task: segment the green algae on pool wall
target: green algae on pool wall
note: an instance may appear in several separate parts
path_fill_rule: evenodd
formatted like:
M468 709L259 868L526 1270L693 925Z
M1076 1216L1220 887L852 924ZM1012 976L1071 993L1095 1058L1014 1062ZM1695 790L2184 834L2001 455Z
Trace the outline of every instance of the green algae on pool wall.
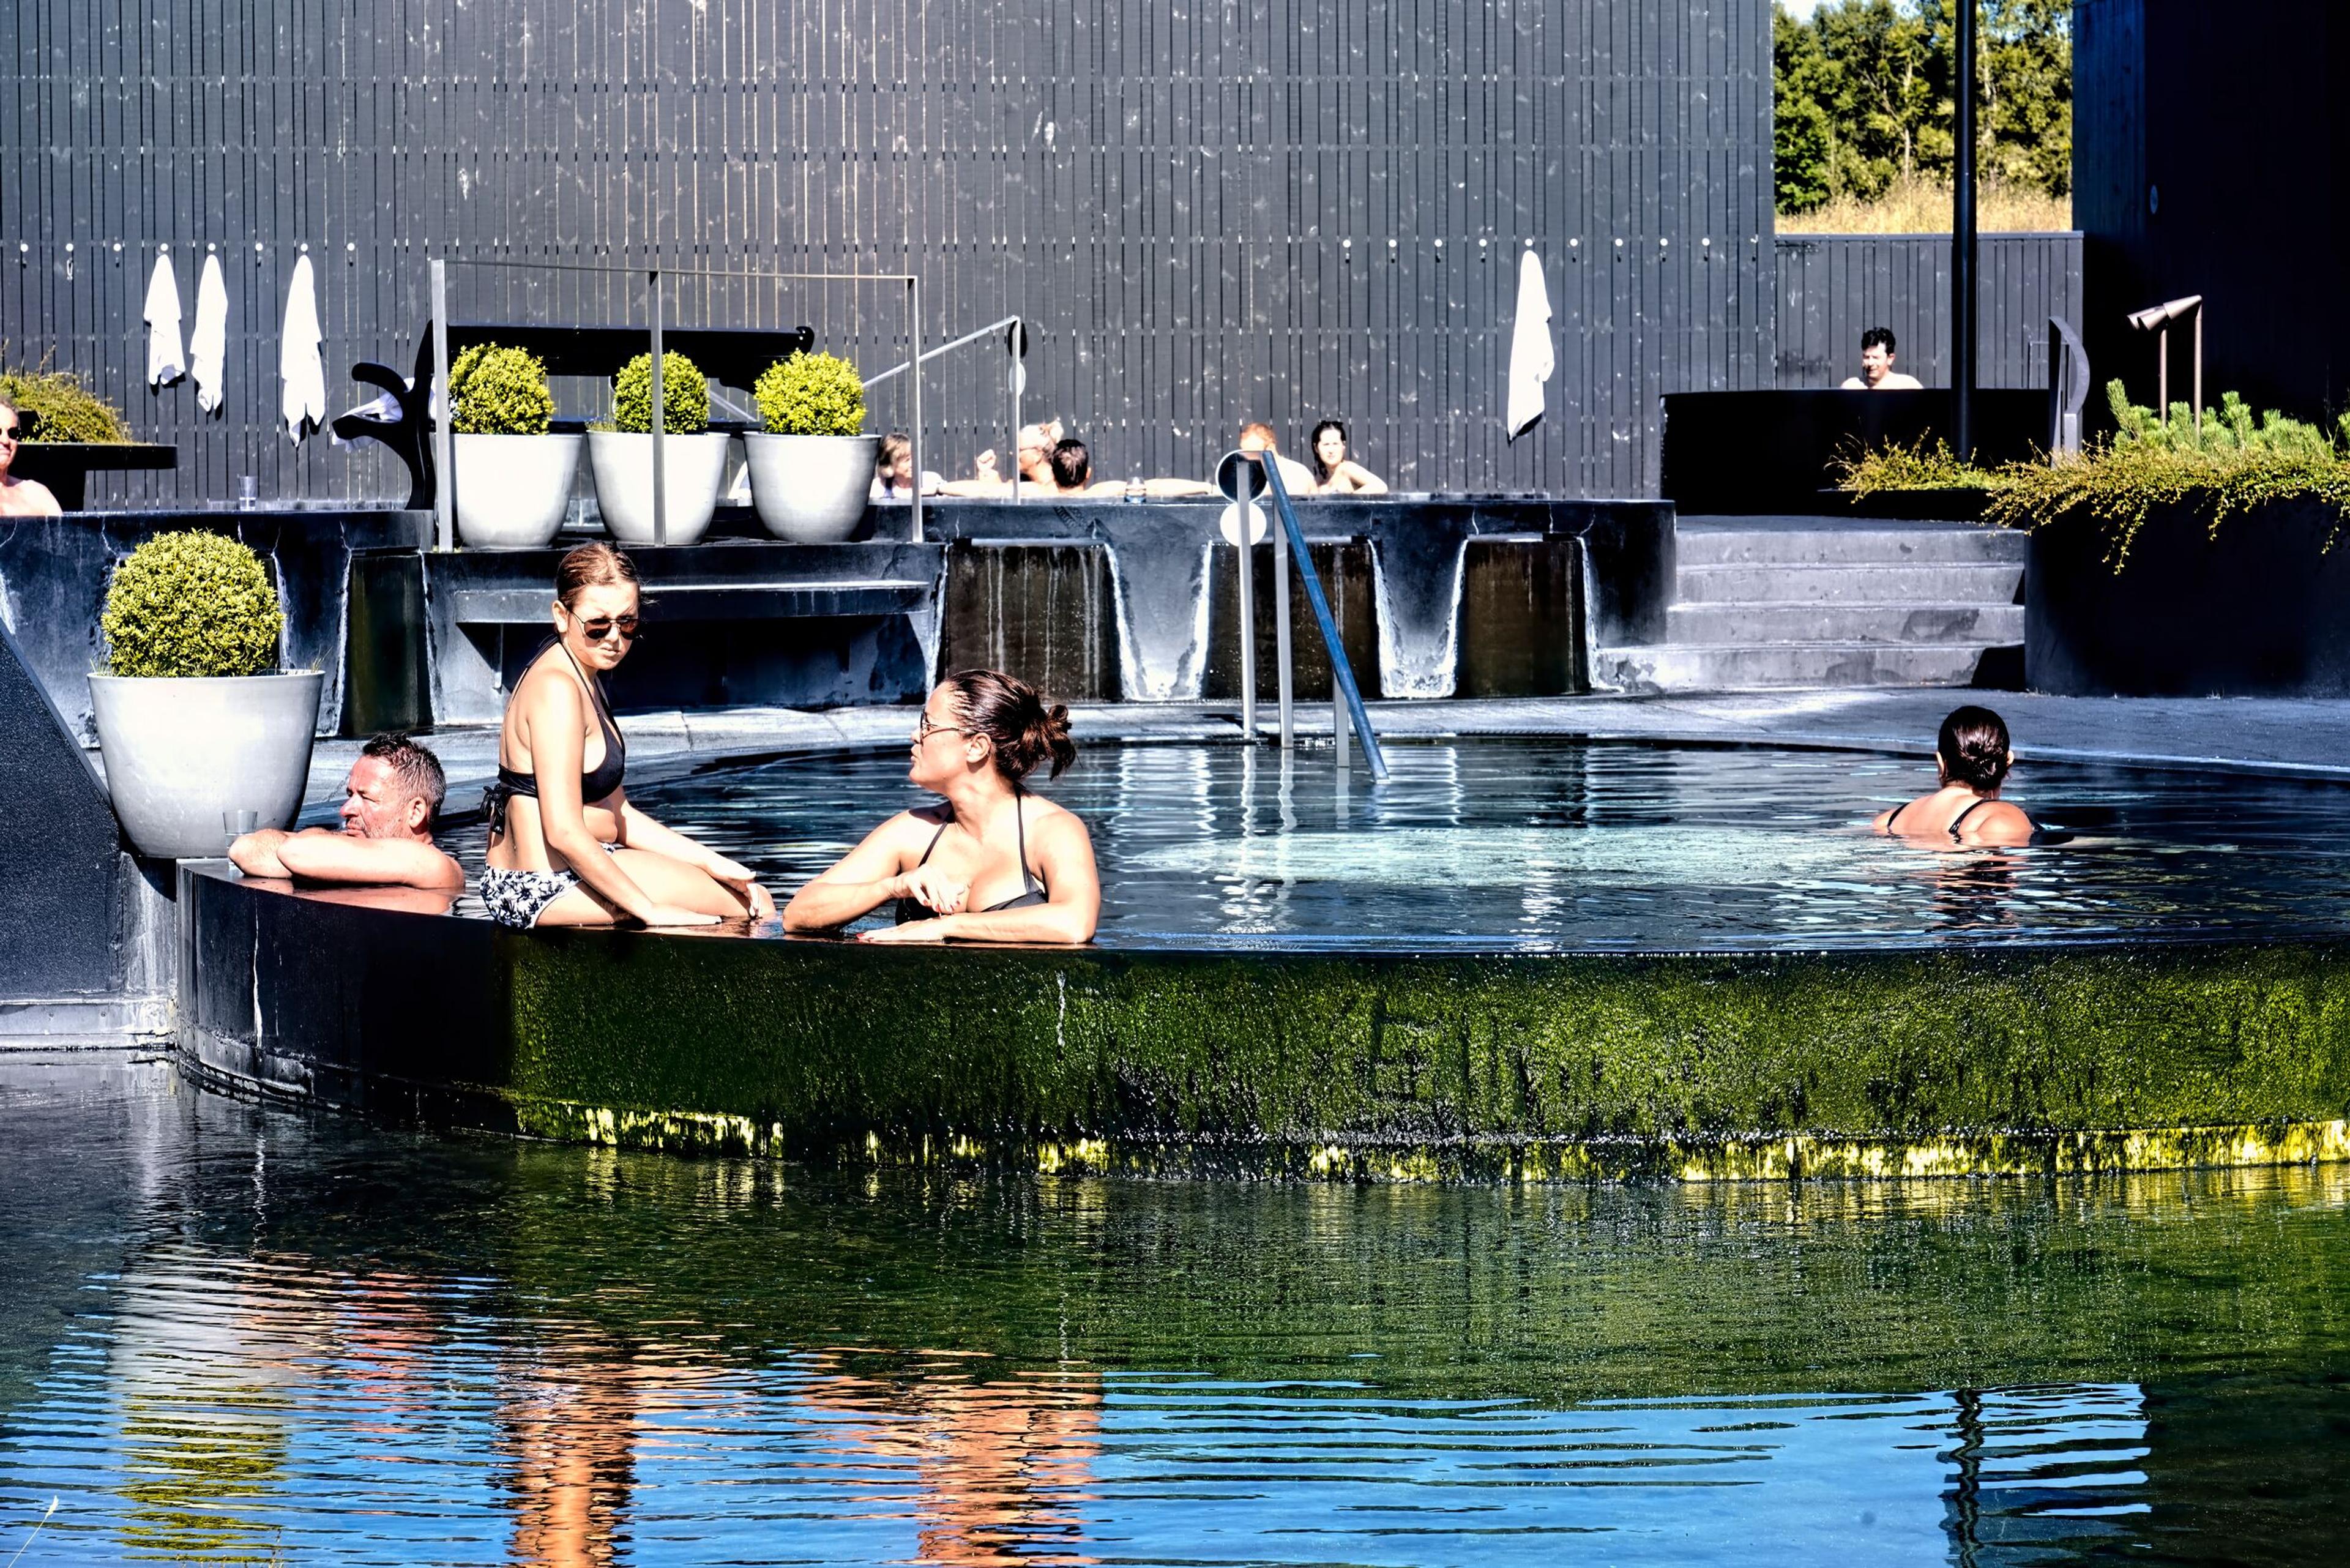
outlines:
M941 949L557 931L507 944L515 1015L511 1096L523 1130L588 1140L907 1160L968 1158L1098 1168L1235 1168L1344 1176L1918 1173L2293 1160L2350 1154L2340 1120L2350 1105L2350 951L2335 944L2232 944L1749 955L1490 955Z

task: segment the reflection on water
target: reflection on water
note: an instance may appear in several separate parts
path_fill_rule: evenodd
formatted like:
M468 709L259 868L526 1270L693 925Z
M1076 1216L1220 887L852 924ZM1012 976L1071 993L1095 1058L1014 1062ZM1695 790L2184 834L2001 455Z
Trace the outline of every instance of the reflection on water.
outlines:
M2018 851L1942 851L1866 834L1873 815L1932 785L1931 770L1904 760L1842 753L1540 740L1483 740L1391 745L1392 782L1340 788L1328 752L1281 755L1225 745L1095 746L1048 792L1087 819L1105 876L1104 940L1113 943L1174 935L1539 948L1834 946L1897 939L1946 941L2340 931L2350 899L2350 858L2336 830L2346 799L2341 784L2035 763L2019 767L2009 794L2044 821L2079 835L2063 846ZM640 796L661 815L792 888L821 870L888 812L920 802L895 750L873 755L803 757L643 789ZM475 833L455 836L452 849L479 857Z
M2350 1449L2349 1171L2301 1169L2088 1182L1728 1188L1370 1189L809 1174L777 1166L390 1135L172 1093L1 1082L0 1555L29 1542L23 1562L1364 1563L1866 1562L1870 1563L2311 1562L2326 1556Z

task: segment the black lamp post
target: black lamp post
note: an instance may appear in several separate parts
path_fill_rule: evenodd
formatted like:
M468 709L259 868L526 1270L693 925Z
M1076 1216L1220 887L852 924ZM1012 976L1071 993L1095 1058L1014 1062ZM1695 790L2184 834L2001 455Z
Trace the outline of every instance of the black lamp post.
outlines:
M1977 266L1976 140L1974 103L1978 0L1959 0L1956 21L1954 108L1954 211L1951 276L1952 437L1957 455L1962 462L1970 460L1973 452L1971 400L1975 379L1977 327Z

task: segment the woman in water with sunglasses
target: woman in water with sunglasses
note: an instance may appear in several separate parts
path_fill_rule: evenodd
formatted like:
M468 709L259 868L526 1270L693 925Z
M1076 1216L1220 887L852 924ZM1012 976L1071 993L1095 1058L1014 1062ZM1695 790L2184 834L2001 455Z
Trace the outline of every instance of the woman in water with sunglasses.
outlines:
M724 919L767 918L774 901L745 868L647 817L624 794L626 745L611 717L599 679L624 660L639 631L639 593L637 571L628 556L606 544L590 544L567 553L558 566L552 615L556 634L533 659L509 699L502 727L497 781L484 796L490 835L482 895L494 919L508 927L613 925L627 920L651 926L707 925Z
M947 940L1074 944L1092 940L1101 895L1089 835L1075 814L1028 792L1022 782L1041 764L1055 777L1075 759L1066 706L1047 706L1027 683L993 670L950 674L931 693L911 735L910 782L943 798L938 806L899 813L872 831L856 848L793 897L783 914L786 931L837 929L885 905L894 905L895 925L861 934L862 940L935 942Z

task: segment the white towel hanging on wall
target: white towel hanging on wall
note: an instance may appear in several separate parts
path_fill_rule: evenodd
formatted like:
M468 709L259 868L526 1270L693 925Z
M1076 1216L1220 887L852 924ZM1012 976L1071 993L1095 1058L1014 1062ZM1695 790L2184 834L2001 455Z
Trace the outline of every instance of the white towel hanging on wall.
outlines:
M1547 409L1544 385L1555 370L1555 358L1550 332L1552 311L1541 263L1531 244L1522 254L1519 290L1509 358L1505 427L1508 439L1513 441L1541 419Z
M311 258L305 253L297 258L293 273L281 330L280 371L282 381L281 410L290 439L297 442L323 423L326 416L326 389L321 348L323 339L318 319Z
M167 252L159 254L143 304L143 319L149 329L147 379L150 387L159 389L182 379L188 370L182 345L182 307L171 259Z
M228 304L224 275L217 254L207 254L198 286L195 319L190 340L191 369L196 384L198 406L204 413L215 413L223 403L224 392L225 344Z

